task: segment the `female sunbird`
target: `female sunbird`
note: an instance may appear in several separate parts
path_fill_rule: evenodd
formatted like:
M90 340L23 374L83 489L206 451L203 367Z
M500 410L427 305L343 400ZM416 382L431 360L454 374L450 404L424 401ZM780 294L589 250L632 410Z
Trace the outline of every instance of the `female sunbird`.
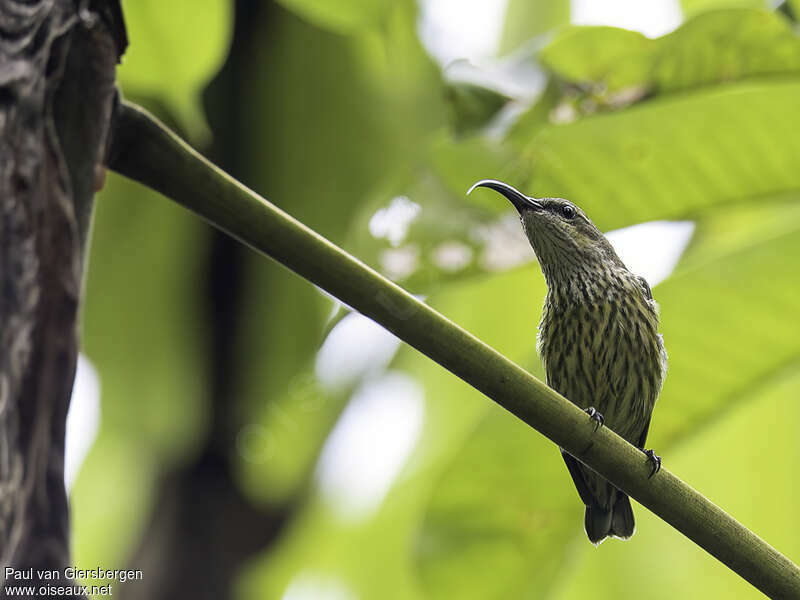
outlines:
M539 262L548 287L539 328L537 348L545 370L547 384L586 412L599 426L604 424L643 451L654 406L662 387L667 365L667 356L662 338L658 332L659 314L648 283L628 270L605 237L582 210L567 200L555 198L534 199L498 180L481 180L471 188L484 187L497 191L508 199L518 211L523 228ZM626 540L634 534L635 523L628 496L592 470L562 450L562 454L585 508L584 526L589 539L595 546L610 536ZM651 450L645 450L653 465L652 476L660 467L660 458Z

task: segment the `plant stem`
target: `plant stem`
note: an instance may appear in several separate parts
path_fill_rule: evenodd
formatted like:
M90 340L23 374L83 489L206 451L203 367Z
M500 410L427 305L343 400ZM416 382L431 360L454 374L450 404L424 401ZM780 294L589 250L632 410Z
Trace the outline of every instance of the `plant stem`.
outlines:
M650 464L642 452L605 427L594 432L594 424L586 414L535 377L392 282L222 172L142 109L122 102L117 113L108 165L114 170L161 193L257 251L272 258L376 322L496 402L613 483L772 598L800 598L800 568L713 503L664 468L650 479Z

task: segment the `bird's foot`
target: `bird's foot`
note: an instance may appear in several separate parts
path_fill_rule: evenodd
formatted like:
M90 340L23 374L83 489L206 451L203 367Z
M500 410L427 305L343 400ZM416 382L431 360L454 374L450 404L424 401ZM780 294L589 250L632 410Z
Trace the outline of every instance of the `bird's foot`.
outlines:
M661 468L662 461L660 457L651 449L646 450L642 450L652 464L651 472L648 478L653 477Z
M584 410L589 416L595 423L594 431L597 431L599 427L603 426L604 422L604 418L602 414L593 407L589 407Z

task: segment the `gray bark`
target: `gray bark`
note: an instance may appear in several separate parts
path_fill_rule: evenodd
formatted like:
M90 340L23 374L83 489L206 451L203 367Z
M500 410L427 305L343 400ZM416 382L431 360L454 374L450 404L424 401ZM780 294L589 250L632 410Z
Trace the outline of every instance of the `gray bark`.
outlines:
M63 474L65 424L77 358L77 321L82 285L84 258L97 171L102 164L115 93L115 66L126 44L118 1L36 0L0 0L0 566L58 571L69 565L69 516ZM4 582L4 569L0 569L0 588Z

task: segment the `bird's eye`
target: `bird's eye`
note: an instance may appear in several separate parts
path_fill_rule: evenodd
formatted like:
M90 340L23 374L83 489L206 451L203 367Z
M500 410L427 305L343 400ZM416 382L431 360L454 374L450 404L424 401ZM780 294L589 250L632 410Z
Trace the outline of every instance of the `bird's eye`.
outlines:
M576 212L575 208L570 205L563 205L560 210L562 216L566 219L571 220L576 216Z

